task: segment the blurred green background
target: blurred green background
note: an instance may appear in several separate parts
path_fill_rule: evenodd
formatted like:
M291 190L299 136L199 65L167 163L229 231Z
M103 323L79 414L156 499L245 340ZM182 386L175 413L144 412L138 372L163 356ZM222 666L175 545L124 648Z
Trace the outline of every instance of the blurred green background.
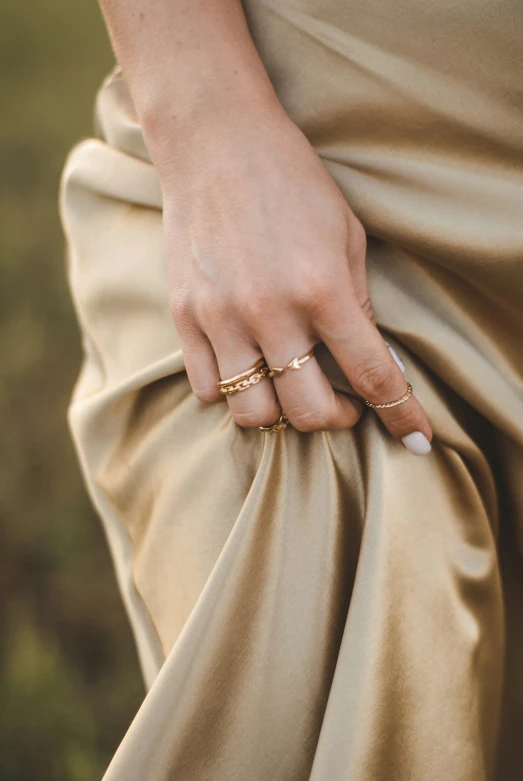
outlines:
M66 155L74 142L93 133L93 101L97 87L114 62L97 0L43 0L26 2L3 0L0 9L0 155L1 159L0 404L1 438L0 503L0 781L92 781L100 778L141 702L144 693L133 642L118 592L101 527L86 496L67 428L66 409L81 362L80 341L65 279L64 244L57 209L58 181Z

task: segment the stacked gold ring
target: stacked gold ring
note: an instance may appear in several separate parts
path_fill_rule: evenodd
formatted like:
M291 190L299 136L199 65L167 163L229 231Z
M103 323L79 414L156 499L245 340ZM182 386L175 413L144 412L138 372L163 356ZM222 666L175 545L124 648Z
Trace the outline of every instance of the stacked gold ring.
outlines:
M269 368L264 358L260 358L254 365L247 370L232 377L222 380L217 383L222 394L227 395L232 395L236 393L241 392L251 387L268 375ZM273 424L266 426L259 426L260 430L268 432L277 432L286 428L289 422L282 410L278 420Z
M260 358L251 368L239 374L227 379L222 380L217 383L221 393L227 395L231 395L245 390L254 385L268 375L269 370L264 358Z

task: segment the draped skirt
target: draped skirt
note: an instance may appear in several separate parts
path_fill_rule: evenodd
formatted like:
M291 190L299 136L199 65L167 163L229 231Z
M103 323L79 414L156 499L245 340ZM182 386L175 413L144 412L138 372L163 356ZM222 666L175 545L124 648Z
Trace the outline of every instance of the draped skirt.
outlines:
M403 0L245 0L250 31L282 105L309 140L368 233L368 286L381 332L397 351L434 430L432 453L416 458L396 442L369 408L351 431L301 433L290 427L277 434L238 427L225 404L202 405L190 391L179 338L170 316L162 230L162 195L123 74L117 65L96 91L94 132L71 149L60 182L60 213L66 240L68 277L83 340L83 364L69 407L70 427L89 493L105 528L120 587L136 639L147 687L145 699L106 772L105 781L521 781L523 773L523 6L509 0ZM343 390L344 379L326 353L322 363L332 383Z

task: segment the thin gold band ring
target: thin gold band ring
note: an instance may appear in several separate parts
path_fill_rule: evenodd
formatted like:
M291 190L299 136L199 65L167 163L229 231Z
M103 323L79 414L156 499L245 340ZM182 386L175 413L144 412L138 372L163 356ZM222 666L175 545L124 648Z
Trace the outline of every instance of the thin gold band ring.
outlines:
M225 395L232 395L247 389L263 379L268 373L269 370L264 357L262 357L251 367L245 371L225 380L220 380L217 384L221 393Z
M222 380L218 381L218 386L223 387L230 384L234 382L248 377L258 369L262 367L266 363L264 358L262 357L251 367L245 371L238 374L232 377Z

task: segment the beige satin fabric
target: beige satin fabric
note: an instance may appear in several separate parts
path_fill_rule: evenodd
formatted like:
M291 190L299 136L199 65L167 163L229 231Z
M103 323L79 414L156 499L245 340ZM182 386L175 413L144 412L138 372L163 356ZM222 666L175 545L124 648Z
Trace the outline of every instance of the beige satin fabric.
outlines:
M70 424L89 491L104 523L149 687L145 700L106 773L105 781L511 781L523 778L523 489L523 373L522 330L523 260L522 7L507 0L451 3L332 0L250 0L244 3L253 37L283 105L314 146L369 234L368 269L371 294L382 332L399 353L435 431L431 455L417 458L392 439L371 409L352 431L304 434L290 428L276 435L237 427L224 404L203 405L192 395L169 309L163 247L160 185L147 153L125 81L116 68L98 90L95 138L84 140L70 152L61 182L60 209L67 240L70 283L84 339L85 359L70 407ZM319 357L334 386L348 387L326 351Z

